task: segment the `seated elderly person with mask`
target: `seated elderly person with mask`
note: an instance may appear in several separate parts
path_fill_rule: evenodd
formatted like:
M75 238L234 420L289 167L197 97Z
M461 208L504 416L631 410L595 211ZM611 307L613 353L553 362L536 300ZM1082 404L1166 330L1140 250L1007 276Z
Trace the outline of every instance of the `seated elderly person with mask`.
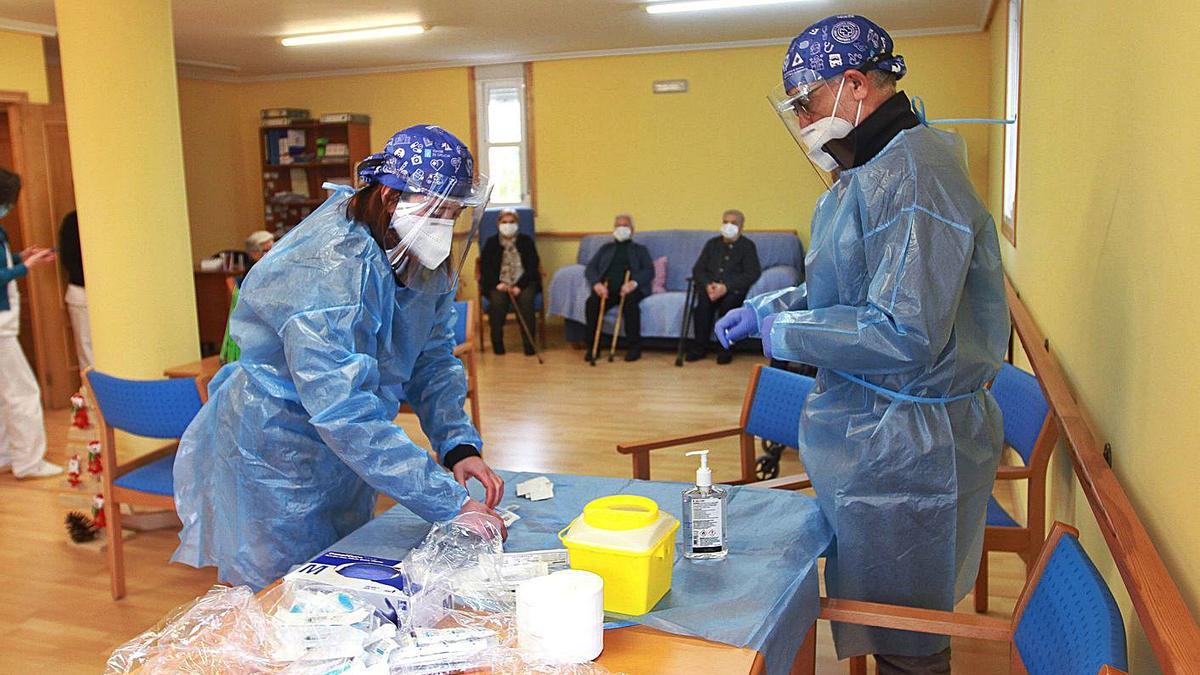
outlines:
M271 249L275 242L275 236L270 232L263 230L259 230L250 234L245 241L245 250L247 257L247 262L246 266L247 270L256 263Z
M694 336L686 357L686 361L696 361L705 358L708 344L713 335L714 322L729 311L742 305L748 291L761 275L761 267L755 244L742 234L744 226L744 213L732 208L723 214L720 235L708 240L693 268L693 281L697 299L694 311ZM719 352L717 362L723 365L732 362L732 350L722 347Z
M481 291L488 295L488 313L494 354L501 355L506 353L504 342L504 325L511 306L519 312L529 332L521 334L525 356L536 353L532 341L536 327L534 316L534 298L540 288L539 257L532 237L518 233L519 219L516 210L507 208L501 211L497 223L498 233L484 242L480 255Z
M607 307L616 306L624 299L622 321L627 342L627 350L624 360L631 362L641 358L640 303L649 293L654 274L653 263L647 248L632 241L634 227L631 215L621 214L614 219L613 240L600 248L586 266L585 277L592 287L592 291L586 303L587 335L592 337L595 333L600 311L601 298L606 299ZM584 360L593 360L590 343ZM629 280L625 281L626 272L630 273Z

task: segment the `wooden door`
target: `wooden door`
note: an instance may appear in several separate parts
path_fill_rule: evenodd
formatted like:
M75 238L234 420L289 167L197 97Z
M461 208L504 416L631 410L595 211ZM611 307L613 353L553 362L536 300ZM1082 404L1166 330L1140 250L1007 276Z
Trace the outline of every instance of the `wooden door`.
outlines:
M14 226L9 218L9 235L22 246L35 245L53 247L58 245L58 228L62 217L75 207L67 139L65 109L61 104L29 105L24 94L14 95L0 92L0 106L7 116L7 137L11 146L12 169L21 175L23 188L15 211L19 211L19 226ZM64 299L66 282L62 269L56 266L35 269L27 279L22 302L22 340L29 348L30 361L41 386L44 407L54 409L68 407L70 395L79 389L80 379L69 319Z

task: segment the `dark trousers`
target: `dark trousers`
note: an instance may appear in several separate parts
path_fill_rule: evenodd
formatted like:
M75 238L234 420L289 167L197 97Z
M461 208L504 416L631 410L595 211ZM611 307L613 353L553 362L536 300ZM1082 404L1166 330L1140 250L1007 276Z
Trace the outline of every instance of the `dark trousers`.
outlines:
M885 655L875 654L878 675L947 675L951 674L950 661L950 647L934 655L920 657Z
M695 288L696 302L693 312L694 326L694 336L691 346L692 351L699 353L706 351L707 344L714 339L713 331L716 320L723 316L731 310L741 306L745 300L747 293L730 291L714 302L710 300L704 287Z
M628 348L640 347L640 310L639 305L645 294L639 287L626 296L622 321L622 327L625 333ZM600 299L593 290L586 303L585 310L587 325L587 349L591 349L595 334L599 311ZM619 292L610 291L605 309L606 313L611 308L620 304Z
M503 330L507 315L512 308L514 300L508 293L492 289L488 294L489 305L488 311L491 334L492 345L503 345ZM534 320L534 301L537 288L525 288L515 299L516 311L520 312L530 332L530 338L536 334L536 324ZM522 339L524 346L528 349L533 346L522 330Z

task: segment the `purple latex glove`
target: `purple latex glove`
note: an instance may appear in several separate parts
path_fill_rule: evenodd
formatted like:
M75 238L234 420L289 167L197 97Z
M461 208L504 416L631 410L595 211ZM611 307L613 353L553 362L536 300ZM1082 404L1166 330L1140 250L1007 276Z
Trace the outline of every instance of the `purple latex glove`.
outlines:
M778 314L772 314L763 319L760 329L763 353L769 359L773 359L771 341L771 331Z
M744 306L732 310L725 314L715 325L714 332L723 348L728 349L735 342L750 336L758 326L757 316L753 309Z

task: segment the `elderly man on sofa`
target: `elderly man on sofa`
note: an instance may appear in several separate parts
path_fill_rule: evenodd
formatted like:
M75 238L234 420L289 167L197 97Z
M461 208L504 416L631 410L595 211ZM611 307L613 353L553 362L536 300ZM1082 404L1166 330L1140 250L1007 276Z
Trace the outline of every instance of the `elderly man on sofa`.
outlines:
M693 279L697 298L693 316L694 332L686 358L687 361L698 361L706 356L708 342L713 336L714 322L729 311L742 305L749 290L761 276L761 267L755 243L743 235L745 216L740 210L730 209L723 214L720 234L707 241L693 268ZM723 365L731 362L733 355L731 350L721 346L716 362Z
M600 316L600 298L605 298L610 305L619 303L624 298L622 319L627 341L627 349L624 360L630 362L641 359L640 302L649 294L654 275L653 263L646 247L632 241L633 231L633 218L627 214L620 214L614 219L613 240L600 248L586 266L585 276L592 289L586 305L587 335L593 335L598 322L604 318ZM593 359L590 343L585 359ZM625 281L625 272L629 272L629 280Z

